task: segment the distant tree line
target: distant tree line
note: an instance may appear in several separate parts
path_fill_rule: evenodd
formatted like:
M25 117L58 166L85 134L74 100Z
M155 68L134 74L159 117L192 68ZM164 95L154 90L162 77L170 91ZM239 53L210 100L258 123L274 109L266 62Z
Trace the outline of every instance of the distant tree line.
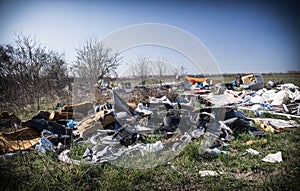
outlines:
M47 49L46 46L42 46L34 37L18 34L12 44L0 44L0 111L13 111L20 110L29 105L36 105L37 110L42 109L41 104L46 103L53 102L66 97L74 102L74 97L78 96L79 101L92 98L90 95L95 95L95 85L102 79L106 79L113 75L116 76L116 69L122 63L122 58L119 53L104 45L94 37L88 39L76 49L76 61L73 63L67 63L64 58L64 55L55 51ZM134 76L138 77L143 84L148 78L154 72L161 82L166 73L166 66L167 60L163 58L152 61L140 55L130 68Z
M66 63L63 54L50 50L43 46L33 37L21 34L17 36L12 44L0 44L0 111L12 111L19 110L29 105L36 105L37 110L41 109L41 103L53 102L60 98L69 97L73 95L69 93L75 88L81 88L88 85L85 89L92 89L97 81L114 73L116 68L121 62L121 58L119 53L113 53L111 49L106 47L99 41L95 38L87 39L83 45L79 46L76 50L77 55L75 63ZM75 82L84 82L89 81L81 87L81 83L77 83L77 86L73 87L74 79L76 79Z

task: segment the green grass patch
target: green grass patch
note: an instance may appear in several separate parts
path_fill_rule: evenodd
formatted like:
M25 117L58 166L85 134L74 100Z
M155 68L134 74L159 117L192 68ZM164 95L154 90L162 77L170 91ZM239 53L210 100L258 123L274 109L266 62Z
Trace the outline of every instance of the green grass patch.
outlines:
M28 154L16 156L14 159L6 160L1 159L0 169L1 173L0 181L2 190L110 190L221 190L253 190L295 190L300 179L299 160L299 145L300 129L297 129L276 134L266 133L266 137L258 138L246 134L242 134L231 142L228 148L231 154L224 154L216 156L209 154L205 154L201 150L206 140L202 138L190 142L178 156L168 162L153 168L139 169L119 167L109 163L101 164L88 164L84 163L80 165L60 163L56 158L55 153L49 153L42 155L32 152ZM282 151L283 162L274 164L264 162L260 160L270 153L274 153L279 151ZM73 145L71 155L74 159L80 159L87 146L86 144ZM220 175L213 177L200 177L199 170L211 170L219 172ZM250 146L245 143L250 140L261 140L266 138L268 143L255 143ZM260 152L260 155L244 154L249 147Z

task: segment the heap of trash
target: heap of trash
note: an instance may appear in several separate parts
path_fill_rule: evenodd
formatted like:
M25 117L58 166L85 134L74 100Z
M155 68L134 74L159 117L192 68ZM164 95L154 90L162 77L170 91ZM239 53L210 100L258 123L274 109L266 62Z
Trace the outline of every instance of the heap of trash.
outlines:
M55 110L41 110L30 120L22 121L12 113L2 112L0 116L1 131L0 136L0 150L2 158L12 157L17 152L34 149L39 152L44 153L51 151L58 153L58 159L65 162L78 164L82 161L70 158L69 154L72 150L72 144L85 144L87 148L82 157L83 160L89 163L97 163L119 161L127 157L155 155L156 162L162 156L169 161L171 152L180 151L193 139L209 138L211 141L203 147L203 152L214 154L226 154L230 151L223 150L236 136L242 133L246 133L256 136L264 136L265 131L276 133L300 127L298 123L292 119L300 118L300 97L299 88L293 84L277 84L271 81L264 85L262 75L256 74L251 74L243 77L239 75L232 83L224 84L218 83L213 85L212 81L202 76L187 76L185 82L175 82L145 86L133 86L130 82L123 83L116 87L111 87L102 81L97 86L100 97L97 103L93 100L71 105L58 104ZM288 120L269 118L260 118L265 114L286 116ZM256 116L251 118L246 116L242 111L250 111ZM15 129L8 132L4 129ZM105 100L101 99L105 92Z

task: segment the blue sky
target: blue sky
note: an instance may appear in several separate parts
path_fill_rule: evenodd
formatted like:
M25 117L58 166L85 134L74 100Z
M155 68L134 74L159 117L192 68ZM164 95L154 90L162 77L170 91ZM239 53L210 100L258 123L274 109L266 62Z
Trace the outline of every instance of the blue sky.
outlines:
M50 49L60 52L65 52L66 60L71 63L75 60L76 53L75 49L88 38L94 35L100 38L104 37L121 28L142 23L160 23L174 26L186 31L200 40L209 50L217 62L221 71L225 73L244 72L284 72L290 70L300 70L298 28L299 23L296 19L298 9L294 3L281 3L277 1L229 1L195 1L150 1L146 2L134 1L76 1L56 0L52 1L44 0L39 1L35 0L22 1L12 0L2 0L0 4L0 44L11 43L15 37L15 33L35 36L43 44ZM186 62L184 57L180 62ZM156 55L160 58L165 55Z

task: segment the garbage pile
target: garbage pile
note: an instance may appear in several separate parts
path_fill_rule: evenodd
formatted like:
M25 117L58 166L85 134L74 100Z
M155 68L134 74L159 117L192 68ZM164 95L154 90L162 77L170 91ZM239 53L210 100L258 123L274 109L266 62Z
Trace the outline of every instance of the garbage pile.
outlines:
M248 133L254 136L264 136L265 130L274 133L299 127L298 123L293 120L287 120L263 118L258 118L265 113L277 114L292 118L299 118L300 104L299 88L292 84L280 84L276 86L270 82L267 88L261 87L261 80L259 75L250 75L244 78L240 76L231 84L218 84L214 85L205 78L190 77L186 79L191 83L190 89L182 88L183 83L172 84L147 87L131 87L130 83L124 83L125 88L114 88L105 86L106 90L110 92L110 98L104 101L98 102L87 101L79 104L71 105L58 105L55 111L39 111L32 119L23 122L14 115L3 111L0 116L1 128L15 128L10 132L0 132L0 143L2 158L8 153L13 153L34 148L39 152L56 151L59 155L59 160L79 164L80 161L69 158L71 144L86 144L87 148L81 159L91 163L109 162L136 155L143 156L153 153L168 157L170 152L182 150L190 140L202 137L210 137L213 141L205 147L204 152L215 154L226 154L230 151L222 150L233 138L242 133ZM246 117L242 110L251 110L258 116L254 118Z

